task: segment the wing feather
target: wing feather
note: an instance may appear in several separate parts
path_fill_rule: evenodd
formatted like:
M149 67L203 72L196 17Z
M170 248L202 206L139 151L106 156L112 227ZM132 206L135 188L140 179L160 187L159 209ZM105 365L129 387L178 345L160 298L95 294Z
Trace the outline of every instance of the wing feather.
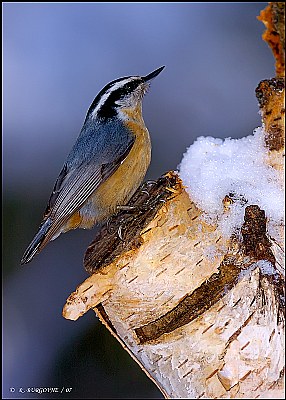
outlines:
M65 164L56 182L47 207L45 215L45 219L50 218L52 222L51 226L41 246L42 249L48 242L55 235L74 213L80 209L96 189L112 175L128 155L135 141L135 137L131 137L123 150L121 145L117 150L117 154L111 162L100 164L96 163L96 159L77 167L73 170L69 170Z

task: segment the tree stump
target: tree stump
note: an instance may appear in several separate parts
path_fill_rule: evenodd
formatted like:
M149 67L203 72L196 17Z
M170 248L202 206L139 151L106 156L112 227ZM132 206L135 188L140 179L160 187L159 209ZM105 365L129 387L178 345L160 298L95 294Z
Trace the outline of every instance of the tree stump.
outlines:
M64 307L63 316L74 321L90 309L94 311L103 323L160 389L166 398L284 398L283 376L284 372L284 226L278 226L274 236L269 236L267 227L270 222L265 216L265 212L255 204L248 205L245 209L244 221L239 231L226 239L217 225L208 223L201 218L203 212L186 192L182 181L175 172L169 171L156 181L148 182L140 187L126 207L105 223L87 250L83 264L90 275L69 297ZM283 186L284 126L285 120L284 91L284 39L282 35L284 3L271 3L259 16L268 29L264 36L270 43L276 59L277 77L260 82L256 91L264 127L264 139L268 152L266 163L276 170ZM233 199L225 192L224 212L228 213L229 206Z

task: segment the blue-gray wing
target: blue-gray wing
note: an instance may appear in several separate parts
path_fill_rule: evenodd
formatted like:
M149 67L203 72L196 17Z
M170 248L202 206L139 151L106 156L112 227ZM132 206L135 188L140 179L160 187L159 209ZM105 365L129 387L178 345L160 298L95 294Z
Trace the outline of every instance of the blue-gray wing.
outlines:
M56 181L45 212L43 221L38 231L26 250L22 258L21 263L23 264L31 261L35 254L42 250L49 241L54 238L60 233L61 229L75 212L80 209L87 200L98 187L112 175L128 155L135 141L135 136L121 124L112 122L98 125L92 121L86 120L80 134L67 159Z
M52 222L49 237L53 237L53 232L57 232L66 222L73 213L80 209L94 191L114 173L127 156L131 149L135 140L135 136L122 125L108 124L100 128L84 126L62 169L56 182L45 213L45 219L50 218Z

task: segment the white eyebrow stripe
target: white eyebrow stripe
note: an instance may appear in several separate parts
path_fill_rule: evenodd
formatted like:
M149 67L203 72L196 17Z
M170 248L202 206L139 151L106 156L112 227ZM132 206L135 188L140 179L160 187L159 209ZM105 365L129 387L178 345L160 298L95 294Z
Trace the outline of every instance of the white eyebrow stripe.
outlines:
M108 89L106 93L103 94L99 102L94 109L91 114L92 118L95 119L99 110L106 101L112 92L122 87L127 83L131 81L135 78L138 78L136 77L130 77L128 78L118 82L115 82L112 87Z

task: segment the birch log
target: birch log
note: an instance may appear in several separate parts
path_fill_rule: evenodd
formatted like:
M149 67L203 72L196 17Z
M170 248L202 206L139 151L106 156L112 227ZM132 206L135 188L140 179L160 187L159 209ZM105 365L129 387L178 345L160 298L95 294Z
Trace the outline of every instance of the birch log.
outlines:
M200 218L202 212L187 194L181 181L175 172L170 171L155 182L147 182L135 194L126 209L122 210L104 225L86 252L84 264L90 275L69 297L64 307L63 314L65 318L75 320L91 309L160 389L166 398L284 398L283 376L284 372L284 256L283 226L277 227L277 234L271 237L267 233L267 221L264 211L254 204L248 206L245 211L244 222L239 232L226 240L216 225L210 225ZM277 170L283 183L284 129L284 82L281 65L284 56L279 46L275 46L274 53L279 70L278 77L260 82L256 92L265 128L265 144L268 149L268 163ZM268 37L277 37L281 24L282 3L271 3L260 17L271 31ZM224 208L226 214L232 200L225 192ZM275 12L279 14L279 27L275 26ZM211 257L211 247L216 250Z

